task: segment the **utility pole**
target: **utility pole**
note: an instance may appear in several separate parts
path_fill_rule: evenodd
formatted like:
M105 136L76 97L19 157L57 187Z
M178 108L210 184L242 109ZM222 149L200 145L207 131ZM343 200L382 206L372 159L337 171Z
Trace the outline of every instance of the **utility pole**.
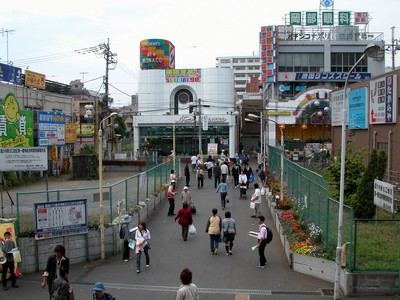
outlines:
M0 28L0 32L4 38L4 35L6 35L6 49L7 47L6 52L7 50L6 54L7 64L9 64L10 63L9 58L9 38L8 40L9 34L11 34L15 32L15 30L10 29L6 29L2 28L1 30Z
M202 151L202 141L201 132L202 128L201 128L203 124L202 120L201 109L201 100L199 97L198 102L199 120L198 134L199 142L199 153L202 161L203 156Z
M103 54L106 61L106 73L104 78L105 92L104 98L103 102L107 108L110 103L109 98L109 72L111 63L113 65L117 64L117 60L116 58L117 54L111 52L109 43L109 39L107 39L107 44L102 44L104 45L104 49Z

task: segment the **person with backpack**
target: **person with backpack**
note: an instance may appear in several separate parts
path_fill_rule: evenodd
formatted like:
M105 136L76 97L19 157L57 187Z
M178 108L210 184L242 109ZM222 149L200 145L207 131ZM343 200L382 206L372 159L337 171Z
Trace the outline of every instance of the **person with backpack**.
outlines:
M115 300L117 299L110 294L111 293L105 292L105 288L103 283L101 282L96 282L92 290L94 291L93 296L93 300Z
M221 218L217 215L218 211L215 207L212 210L212 216L208 219L206 227L206 233L209 233L210 239L210 244L211 254L213 255L217 255L218 253L218 246L220 241L221 235L221 230L222 222Z
M130 251L129 244L130 234L129 223L131 222L132 218L130 215L126 214L125 214L123 218L123 223L120 230L120 238L124 240L123 251L123 256L122 258L124 262L128 262L130 259Z
M265 257L265 249L268 242L268 239L272 238L268 236L268 229L264 222L265 222L265 217L261 215L257 217L257 222L259 226L259 230L257 238L258 240L259 265L258 263L257 267L263 269L264 269L266 265L267 261Z
M56 279L53 282L51 288L50 296L50 300L74 300L74 296L73 289L71 285L68 281L68 273L64 270L60 270L60 276Z

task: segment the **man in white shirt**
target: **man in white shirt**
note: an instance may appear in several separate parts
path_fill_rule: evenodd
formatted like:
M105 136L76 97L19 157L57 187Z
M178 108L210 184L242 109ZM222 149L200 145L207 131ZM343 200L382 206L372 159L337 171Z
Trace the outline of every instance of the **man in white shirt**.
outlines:
M221 175L222 179L226 180L224 181L226 182L227 177L229 169L226 163L222 163L221 166Z
M193 155L191 158L192 170L194 174L196 169L198 159L196 155Z
M253 215L250 217L256 218L260 215L260 211L261 197L261 191L259 187L258 183L254 183L255 191L251 198L251 200L255 205L254 210L255 208L255 215Z
M264 254L265 248L267 244L267 241L266 241L268 233L267 228L264 222L265 222L265 217L261 215L257 218L257 222L259 226L259 230L257 238L258 238L258 247L259 259L259 263L256 267L264 269L266 265L267 261Z

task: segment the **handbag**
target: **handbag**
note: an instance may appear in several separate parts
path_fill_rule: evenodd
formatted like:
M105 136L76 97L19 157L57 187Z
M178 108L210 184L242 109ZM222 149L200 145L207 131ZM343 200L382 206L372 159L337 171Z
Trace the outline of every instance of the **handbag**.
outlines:
M251 209L255 209L255 203L254 202L250 202L250 207Z
M190 224L189 227L188 232L189 230L189 234L194 235L196 234L196 229L194 225L192 224Z
M254 175L252 174L250 174L249 179L249 183L253 183L254 181Z

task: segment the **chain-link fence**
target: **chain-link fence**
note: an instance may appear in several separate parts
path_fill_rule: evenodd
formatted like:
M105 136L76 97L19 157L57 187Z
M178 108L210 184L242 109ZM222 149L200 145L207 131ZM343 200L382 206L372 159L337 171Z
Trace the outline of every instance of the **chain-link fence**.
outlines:
M130 177L108 186L103 186L103 203L105 220L106 224L110 223L123 212L130 212L138 207L142 202L165 189L163 186L169 182L170 172L173 167L173 162L169 161L165 163L160 164L141 173ZM99 187L93 187L87 188L65 189L34 192L24 192L16 193L17 221L17 228L16 230L18 235L22 232L33 230L34 216L32 209L35 203L52 202L80 199L87 199L88 220L89 224L97 224L100 212L99 203ZM180 162L177 161L178 167Z

